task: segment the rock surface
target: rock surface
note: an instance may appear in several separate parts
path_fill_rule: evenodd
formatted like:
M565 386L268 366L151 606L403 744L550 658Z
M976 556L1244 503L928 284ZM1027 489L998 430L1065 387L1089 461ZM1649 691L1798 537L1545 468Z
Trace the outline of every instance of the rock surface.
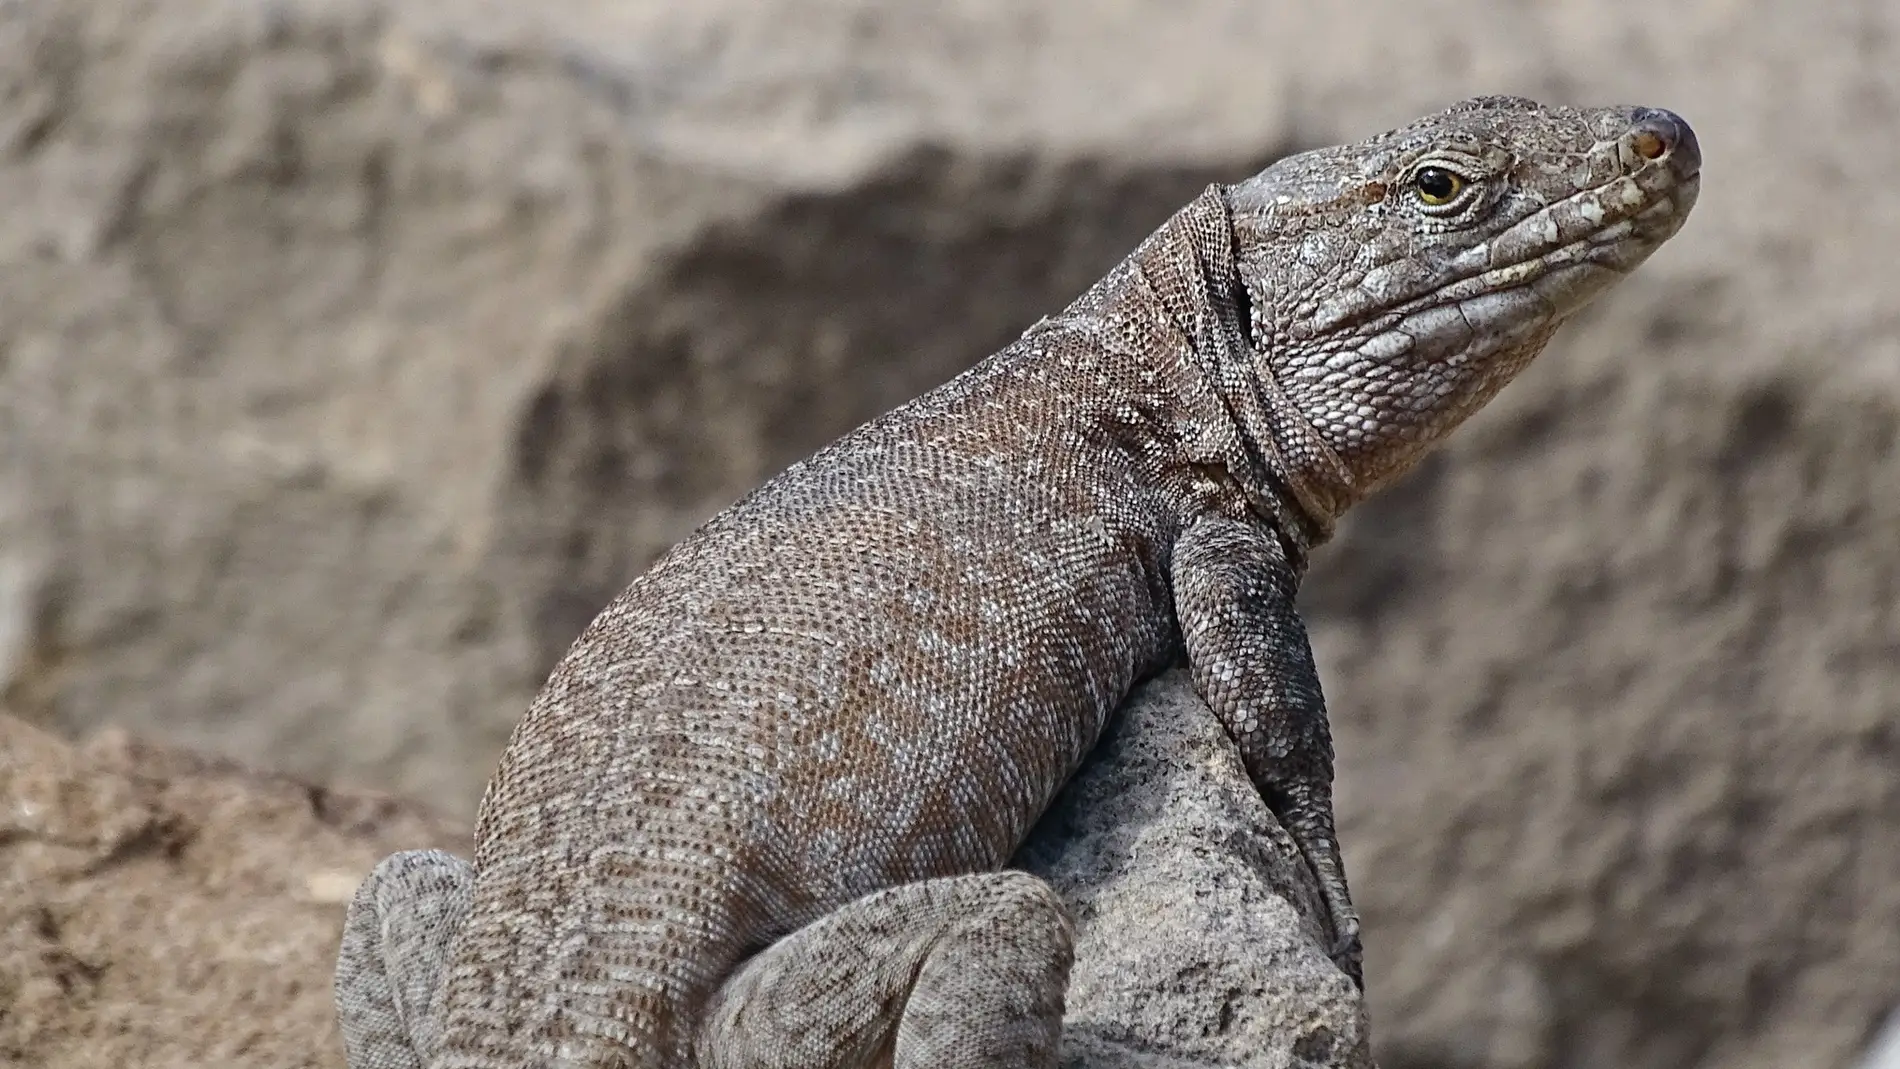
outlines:
M466 832L414 805L383 797L337 793L107 733L81 748L0 715L0 1007L0 1062L63 1069L129 1066L342 1066L328 985L345 904L376 859L393 850L434 846L467 854ZM1176 674L1146 688L1018 860L1051 880L1077 910L1079 940L1065 1038L1065 1065L1073 1069L1182 1069L1216 1065L1254 1069L1370 1069L1369 1037L1362 1000L1323 953L1323 910L1297 849L1263 807L1211 713Z
M336 793L105 731L80 748L7 716L0 716L0 1065L60 1069L342 1066L329 985L344 905L375 861L393 850L422 844L467 850L461 829L396 799Z
M1358 136L1477 91L1668 105L1694 122L1709 163L1702 202L1685 232L1558 344L1428 468L1348 521L1305 593L1336 724L1344 848L1366 921L1375 1044L1387 1069L1848 1066L1900 991L1900 333L1892 252L1900 240L1900 7L1886 3L1372 0L1349 6L1261 2L658 0L0 0L0 626L0 706L71 734L113 723L327 782L371 783L467 812L502 740L548 663L612 590L703 515L854 422L950 374L1061 304L1207 180L1235 178L1285 148Z
M1362 999L1324 950L1331 938L1322 901L1298 849L1261 801L1212 711L1194 693L1184 672L1174 671L1135 692L1095 753L1033 831L1015 863L1051 881L1076 912L1078 940L1064 1033L1064 1064L1072 1069L1161 1069L1223 1066L1256 1069L1371 1069L1370 1032Z

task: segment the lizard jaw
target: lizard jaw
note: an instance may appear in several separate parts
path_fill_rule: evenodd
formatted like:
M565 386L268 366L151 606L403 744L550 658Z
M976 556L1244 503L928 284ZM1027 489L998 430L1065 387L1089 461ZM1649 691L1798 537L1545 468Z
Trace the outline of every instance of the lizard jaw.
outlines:
M1692 184L1686 197L1672 193L1650 203L1634 215L1621 218L1544 253L1457 280L1382 316L1365 341L1342 349L1318 366L1343 374L1366 361L1390 361L1421 348L1450 368L1492 357L1500 351L1547 333L1632 271L1679 229L1695 196Z

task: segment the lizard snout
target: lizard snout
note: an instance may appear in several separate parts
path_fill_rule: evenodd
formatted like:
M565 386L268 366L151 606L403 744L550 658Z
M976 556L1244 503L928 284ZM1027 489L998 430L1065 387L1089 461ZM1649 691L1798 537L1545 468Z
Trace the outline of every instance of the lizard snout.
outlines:
M1667 161L1679 177L1686 179L1700 174L1701 156L1697 139L1690 125L1678 115L1665 109L1641 108L1634 115L1635 122L1623 139L1627 151L1635 157L1646 161Z

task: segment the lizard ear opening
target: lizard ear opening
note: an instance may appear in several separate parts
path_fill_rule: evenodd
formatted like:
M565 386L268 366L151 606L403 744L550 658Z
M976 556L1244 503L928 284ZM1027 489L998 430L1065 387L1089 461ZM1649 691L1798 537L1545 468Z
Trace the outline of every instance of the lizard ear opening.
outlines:
M1251 353L1257 353L1259 349L1259 340L1256 336L1253 315L1253 296L1243 276L1237 269L1228 281L1232 291L1232 302L1238 334Z

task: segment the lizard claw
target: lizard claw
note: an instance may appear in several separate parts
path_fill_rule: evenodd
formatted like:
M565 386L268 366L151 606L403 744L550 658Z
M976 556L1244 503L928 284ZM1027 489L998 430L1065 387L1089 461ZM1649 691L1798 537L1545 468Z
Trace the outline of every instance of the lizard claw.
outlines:
M1328 955L1337 966L1351 978L1356 988L1363 994L1363 949L1360 920L1354 912L1342 917L1334 917L1334 940Z

